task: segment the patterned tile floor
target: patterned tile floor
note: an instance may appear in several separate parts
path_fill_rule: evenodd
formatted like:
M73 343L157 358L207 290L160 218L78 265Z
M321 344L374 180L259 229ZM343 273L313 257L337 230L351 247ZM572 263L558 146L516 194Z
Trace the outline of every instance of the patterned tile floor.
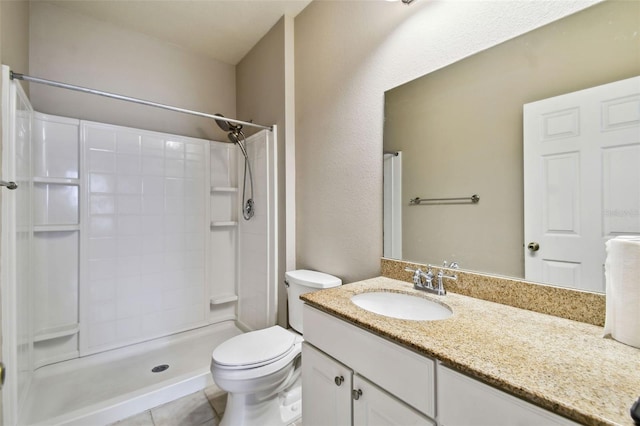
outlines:
M226 405L227 394L219 389L214 385L205 389L171 402L165 404L115 423L110 426L218 426ZM302 426L300 420L289 426Z

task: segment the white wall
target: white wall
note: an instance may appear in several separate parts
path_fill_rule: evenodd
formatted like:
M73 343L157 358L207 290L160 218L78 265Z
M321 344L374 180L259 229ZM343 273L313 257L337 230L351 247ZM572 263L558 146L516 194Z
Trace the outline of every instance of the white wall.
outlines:
M204 112L235 116L235 66L193 53L159 40L72 12L64 8L41 2L33 2L31 6L30 23L30 75L117 93ZM212 120L39 85L32 85L31 98L34 108L40 112L201 138L221 139L226 137L215 125Z
M477 52L596 3L599 0L533 1L460 1L416 0L411 6L381 1L317 1L311 3L295 20L296 107L297 267L312 268L336 275L348 282L379 275L382 246L382 152L384 91Z

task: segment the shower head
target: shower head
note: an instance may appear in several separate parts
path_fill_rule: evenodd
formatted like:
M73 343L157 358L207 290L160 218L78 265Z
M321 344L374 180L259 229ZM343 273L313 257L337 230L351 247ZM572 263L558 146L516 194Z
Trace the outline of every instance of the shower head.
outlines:
M221 119L215 119L216 124L224 131L227 132L231 131L231 127L232 125L228 121ZM213 115L215 115L224 118L223 114L217 113Z
M237 144L239 141L239 132L230 131L228 134L228 138L232 143Z
M216 124L224 131L227 132L231 132L236 134L242 131L243 126L239 124L235 125L225 120L223 115L219 113L216 113L215 116L218 116L222 118L220 119L215 119ZM232 140L233 143L237 142L234 140Z

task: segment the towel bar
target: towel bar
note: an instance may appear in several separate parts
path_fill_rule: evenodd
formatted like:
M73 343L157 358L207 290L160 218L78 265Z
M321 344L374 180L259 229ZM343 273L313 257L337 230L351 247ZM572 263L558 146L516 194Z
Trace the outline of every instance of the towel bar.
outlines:
M418 205L424 202L457 202L468 201L474 204L479 203L480 197L476 194L471 195L473 196L467 197L443 198L432 198L428 199L417 197L409 201L409 205Z

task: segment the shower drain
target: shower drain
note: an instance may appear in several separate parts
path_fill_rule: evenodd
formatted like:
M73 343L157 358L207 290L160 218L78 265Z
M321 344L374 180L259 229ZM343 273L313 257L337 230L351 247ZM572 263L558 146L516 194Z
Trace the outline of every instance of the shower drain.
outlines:
M170 365L166 364L162 364L164 365L159 365L152 368L151 370L153 373L157 373L162 372L168 369Z

